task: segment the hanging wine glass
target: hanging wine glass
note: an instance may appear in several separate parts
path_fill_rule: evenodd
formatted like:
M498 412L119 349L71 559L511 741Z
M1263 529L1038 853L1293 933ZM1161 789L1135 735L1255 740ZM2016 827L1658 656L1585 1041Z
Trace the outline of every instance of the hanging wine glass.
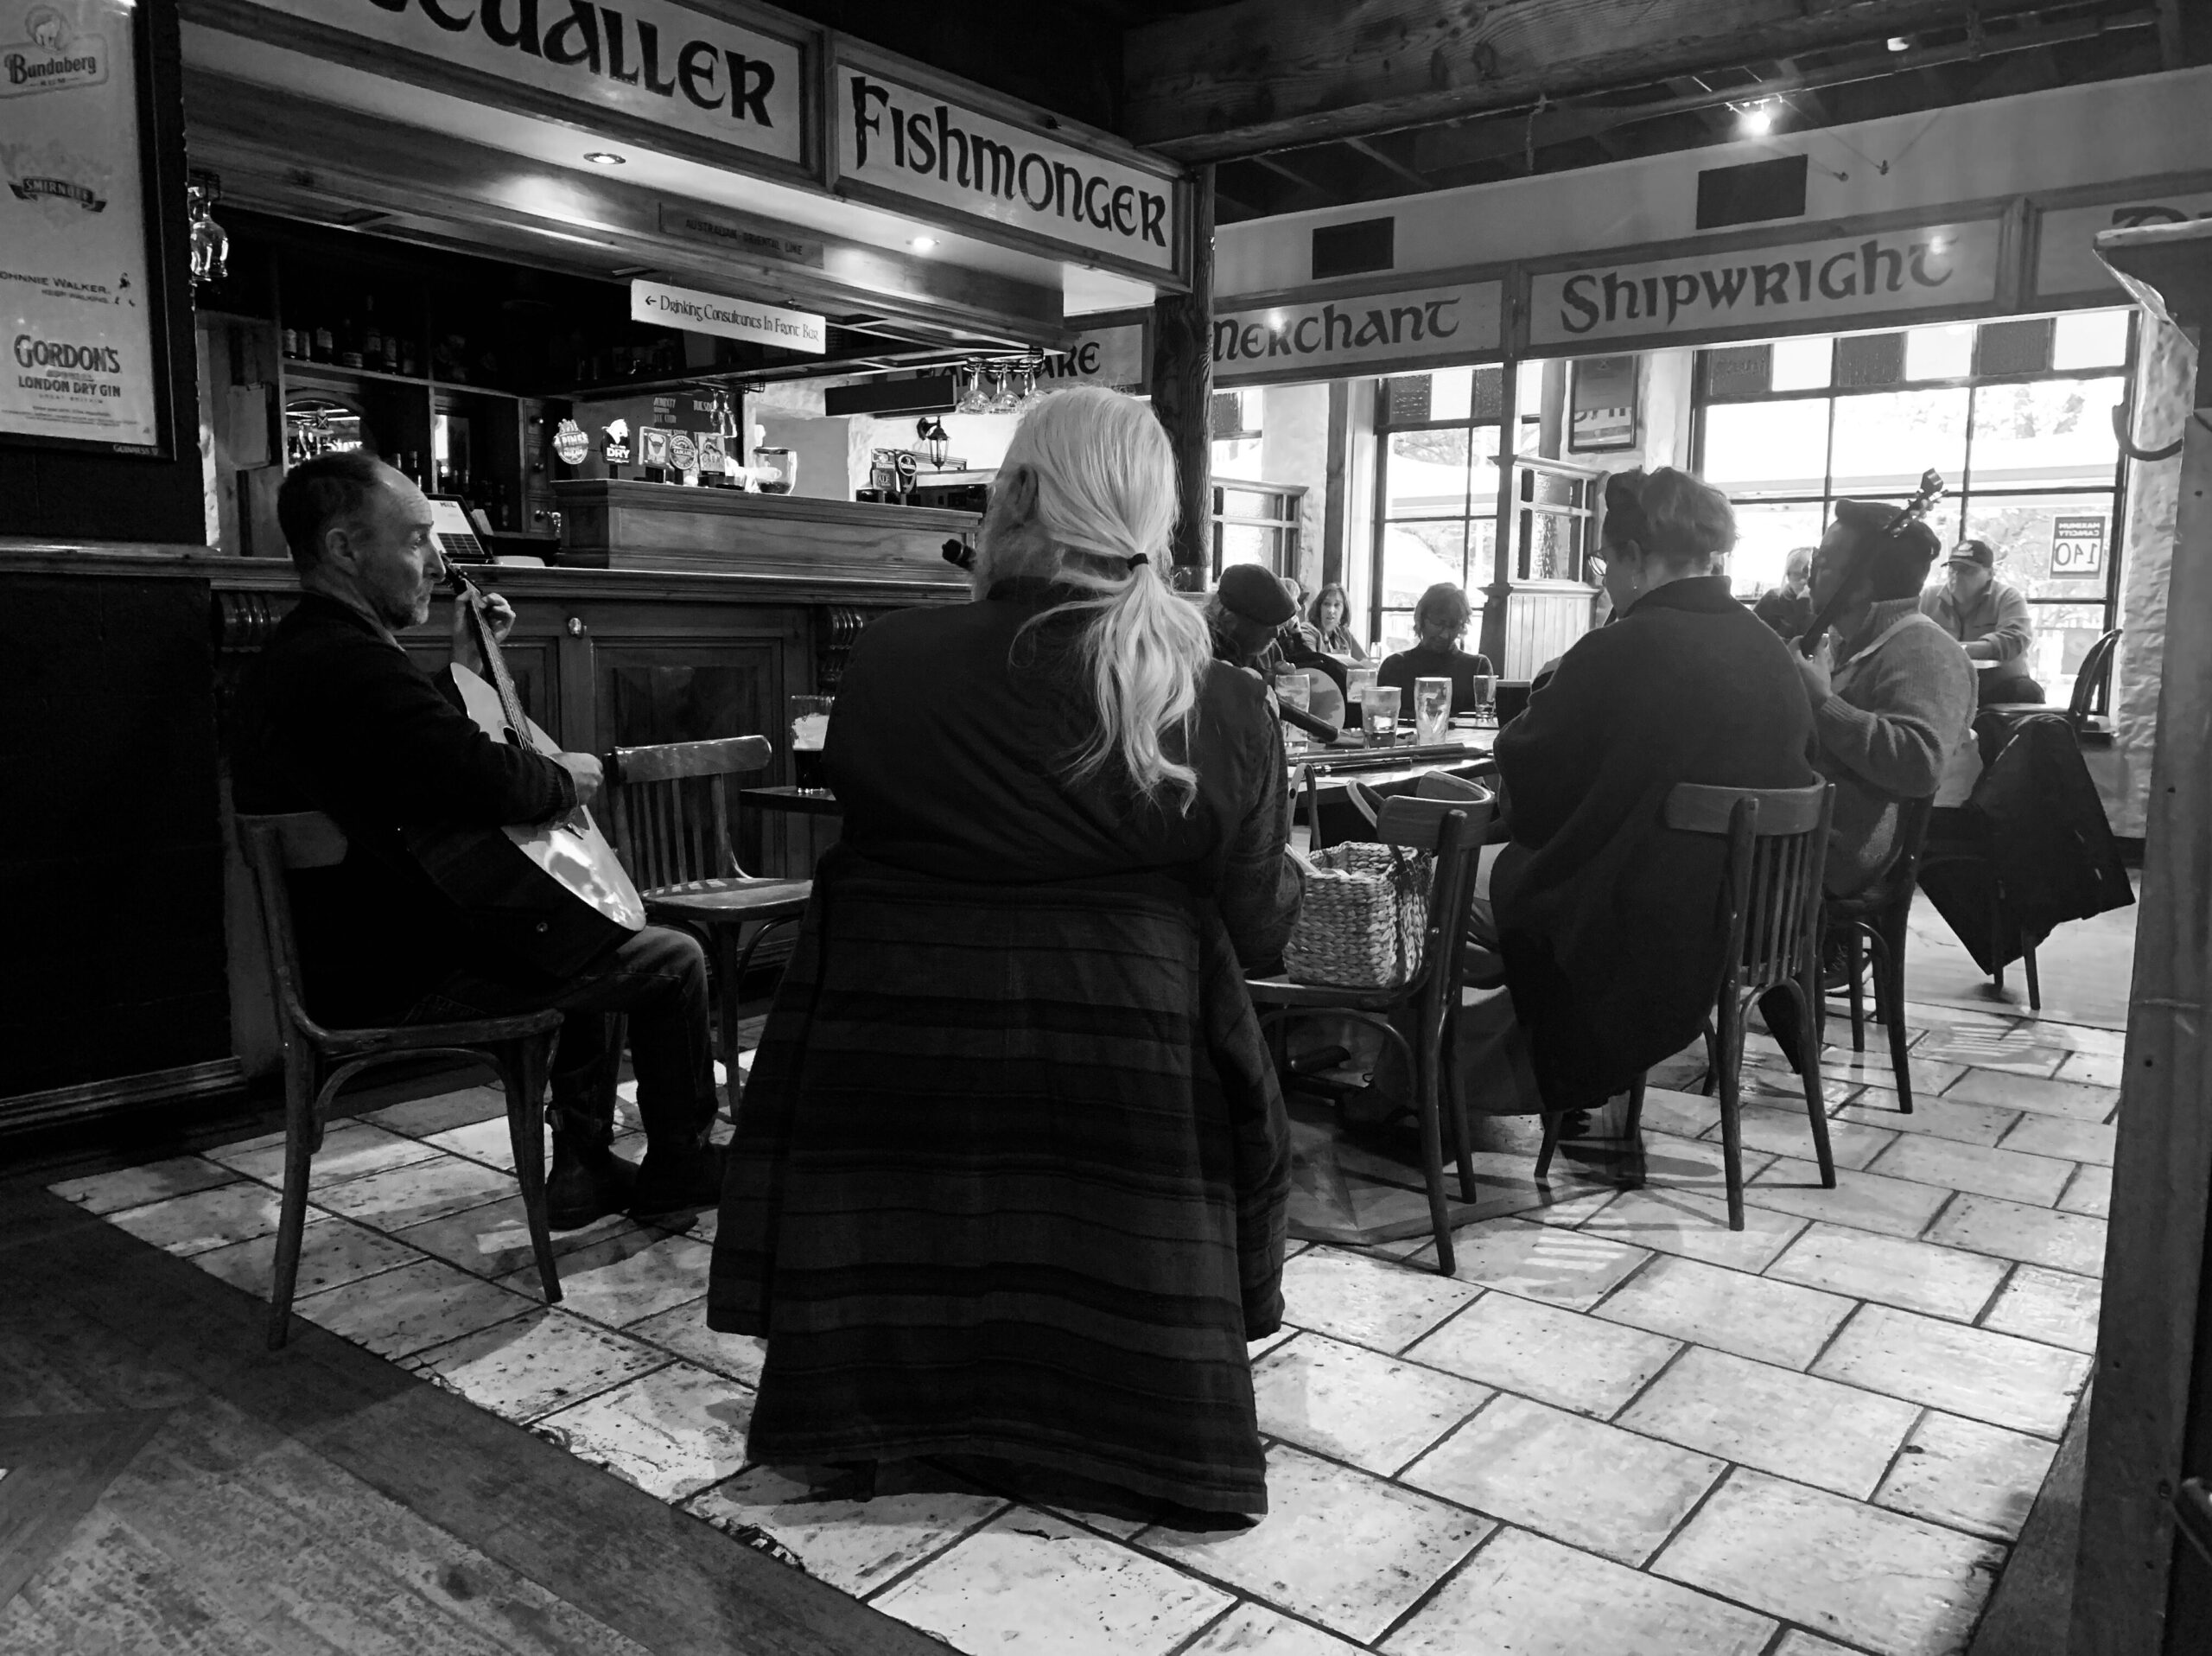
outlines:
M1001 413L1014 411L1020 404L1020 396L1016 385L1013 366L1006 362L995 362L989 366L992 390L988 406L989 411Z
M1026 406L1039 395L1039 379L1043 365L1042 353L1033 352L1017 360L1012 370L1016 406Z
M984 388L984 368L980 361L972 359L963 362L957 369L957 393L954 411L966 415L988 411L991 401Z

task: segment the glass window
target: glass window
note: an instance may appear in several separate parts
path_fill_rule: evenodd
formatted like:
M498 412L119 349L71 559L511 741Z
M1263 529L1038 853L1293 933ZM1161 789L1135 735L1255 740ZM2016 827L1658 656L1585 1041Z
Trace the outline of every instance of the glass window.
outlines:
M2056 318L2052 367L2062 372L2121 366L2127 358L2130 314L2126 309L2069 313Z
M1973 466L1975 488L2110 485L2120 455L2113 417L2124 396L2124 378L2114 375L2095 379L2059 379L1983 386L1976 392L1973 428Z
M1428 376L1430 385L1428 418L1440 421L1465 421L1471 412L1474 370L1471 366L1436 371Z
M1997 578L2020 589L2027 597L2076 603L2101 600L2112 557L2114 528L2109 494L2101 491L2029 496L1975 495L1965 514L1965 533L1988 541L1995 553Z
M1445 582L1461 587L1479 612L1481 587L1491 578L1496 551L1495 513L1501 478L1493 460L1501 448L1503 379L1501 369L1487 366L1392 377L1378 381L1375 406L1379 463L1370 609L1354 621L1357 628L1374 631L1371 646L1387 653L1411 643L1411 607L1427 588ZM1525 364L1517 381L1522 444L1534 449L1542 366Z
M1827 388L1832 382L1834 356L1833 341L1825 337L1776 341L1771 349L1770 390L1777 392Z
M1738 505L1736 508L1738 539L1728 565L1733 591L1741 598L1754 599L1770 588L1783 585L1788 553L1796 546L1816 547L1825 530L1825 508L1819 501L1802 503Z
M1837 495L1857 497L1910 494L1925 471L1933 468L1955 486L1964 469L1970 392L1965 389L1878 392L1836 398L1834 405L1834 430L1831 463L1831 487Z
M1715 404L1705 411L1703 476L1732 494L1821 494L1825 492L1830 402L1825 398Z
M1465 516L1468 503L1470 443L1468 430L1462 427L1397 432L1389 435L1385 459L1383 500L1385 518Z
M1977 329L1972 323L1918 328L1907 333L1905 376L1910 381L1963 379L1971 375Z

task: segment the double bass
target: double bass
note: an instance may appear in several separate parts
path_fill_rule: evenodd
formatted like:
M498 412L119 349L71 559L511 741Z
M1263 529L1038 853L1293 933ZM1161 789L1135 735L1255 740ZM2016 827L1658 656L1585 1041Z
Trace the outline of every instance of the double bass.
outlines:
M486 939L554 977L572 977L645 924L643 904L625 869L587 810L582 806L555 822L487 829L426 828L408 832L408 849L429 878ZM451 671L467 714L493 739L524 746L550 758L562 749L527 717L487 616L486 594L457 567L448 566L456 596L476 639L490 682L456 662Z

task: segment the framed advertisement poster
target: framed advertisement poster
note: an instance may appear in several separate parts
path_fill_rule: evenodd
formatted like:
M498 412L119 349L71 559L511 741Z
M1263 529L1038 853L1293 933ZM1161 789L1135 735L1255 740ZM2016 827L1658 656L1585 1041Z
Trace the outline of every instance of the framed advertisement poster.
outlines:
M128 0L0 0L0 442L166 456L174 441L158 202L152 188L150 99L144 6Z

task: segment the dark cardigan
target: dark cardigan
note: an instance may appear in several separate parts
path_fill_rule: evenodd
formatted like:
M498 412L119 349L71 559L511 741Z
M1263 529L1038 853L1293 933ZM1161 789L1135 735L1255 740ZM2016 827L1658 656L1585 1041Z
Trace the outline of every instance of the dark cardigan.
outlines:
M1579 640L1495 747L1510 807L1512 840L1494 870L1491 889L1515 1013L1530 1035L1536 1073L1548 1108L1587 1107L1624 1088L1640 1071L1679 1050L1697 1035L1712 1005L1722 960L1714 922L1722 841L1665 829L1661 817L1667 794L1678 781L1755 787L1800 787L1817 780L1807 760L1813 724L1807 698L1783 642L1733 598L1724 576L1675 581L1648 594L1611 625Z

